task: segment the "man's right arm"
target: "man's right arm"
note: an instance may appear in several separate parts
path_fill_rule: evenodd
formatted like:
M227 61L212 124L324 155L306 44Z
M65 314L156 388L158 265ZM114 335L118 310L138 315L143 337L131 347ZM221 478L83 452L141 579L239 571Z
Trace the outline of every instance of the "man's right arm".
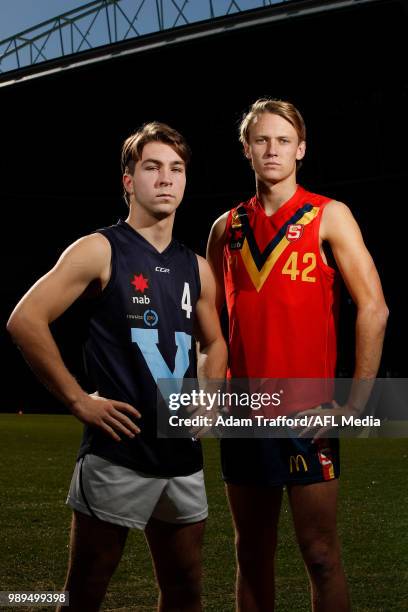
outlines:
M73 414L82 422L99 428L116 440L120 442L119 431L131 437L140 432L138 428L123 412L136 417L141 416L133 407L126 403L88 395L81 387L65 366L58 348L48 326L63 313L84 292L91 282L99 282L102 288L109 277L111 250L109 242L100 234L93 234L77 241L64 252L53 269L40 279L36 283L19 302L11 315L7 325L8 330L34 372L51 392L70 409Z
M216 281L216 305L218 312L220 312L225 301L225 292L223 272L223 252L225 241L224 234L229 212L226 212L215 221L211 229L207 246L207 260L209 263Z

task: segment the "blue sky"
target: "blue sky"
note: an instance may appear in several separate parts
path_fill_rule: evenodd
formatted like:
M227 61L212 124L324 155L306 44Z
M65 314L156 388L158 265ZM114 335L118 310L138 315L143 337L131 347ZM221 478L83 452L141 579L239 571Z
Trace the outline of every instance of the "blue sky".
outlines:
M41 22L73 9L80 7L90 2L90 0L0 0L0 41L31 27L36 25ZM208 7L208 0L191 0L187 5L187 9L191 17L198 19L207 17ZM261 0L239 0L239 5L243 8L252 8L262 5ZM215 0L213 3L215 10L221 11L220 14L229 6L231 0ZM137 8L140 4L140 0L123 0L123 4L128 6L132 5ZM149 10L149 2L146 2L146 9L153 12L151 7ZM167 4L171 10L171 2L165 3L165 8ZM177 3L181 6L184 3L179 0ZM280 0L272 0L276 2Z
M41 22L87 3L82 0L0 0L0 40L16 34Z
M106 44L158 31L161 26L165 29L186 25L186 19L190 23L210 18L210 0L191 0L187 3L183 0L165 0L163 4L163 14L160 18L157 13L157 0L119 0L117 13L115 22L113 7L108 8L108 15L104 10L85 16L75 23L75 28L65 27L48 35L48 27L37 31L35 35L44 35L31 45L20 43L17 55L11 42L0 46L0 71L4 72L28 65L59 57L63 54L75 53ZM0 42L21 32L69 11L90 4L89 0L0 0ZM225 15L231 6L231 0L214 0L212 5L216 16ZM241 11L263 6L263 0L237 0ZM185 12L181 15L177 8L183 6ZM272 4L283 0L269 0ZM106 23L109 16L109 29ZM133 22L133 28L128 25Z

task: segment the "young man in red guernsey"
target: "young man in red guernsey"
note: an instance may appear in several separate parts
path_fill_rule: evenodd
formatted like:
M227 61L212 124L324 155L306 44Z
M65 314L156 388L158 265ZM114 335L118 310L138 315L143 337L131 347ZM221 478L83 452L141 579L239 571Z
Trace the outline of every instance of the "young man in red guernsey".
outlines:
M384 300L379 277L372 259L365 246L358 226L347 206L330 198L308 192L296 183L296 170L305 154L306 132L303 118L291 103L270 99L260 99L253 104L240 125L240 141L255 173L256 195L220 217L211 230L208 247L208 259L217 278L217 301L220 308L225 300L228 307L230 355L229 374L231 378L294 378L331 379L335 377L336 347L337 270L328 263L324 245L329 245L339 271L357 307L355 381L375 379L379 365L388 311ZM274 609L274 561L277 539L277 528L284 485L287 489L297 539L310 578L313 612L347 612L350 605L336 528L339 464L337 440L323 439L323 428L313 439L224 439L221 444L222 468L236 533L238 567L237 578L237 609L241 612L269 612ZM354 384L346 405L321 406L332 397L326 386L317 384L313 402L297 407L297 411L320 412L338 416L359 414L363 407L358 385Z

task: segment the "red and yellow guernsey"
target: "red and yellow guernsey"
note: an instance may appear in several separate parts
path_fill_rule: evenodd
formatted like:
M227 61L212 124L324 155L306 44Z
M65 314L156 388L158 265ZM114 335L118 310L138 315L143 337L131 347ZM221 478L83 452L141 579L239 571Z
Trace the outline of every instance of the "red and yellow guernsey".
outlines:
M319 249L319 228L323 211L330 199L307 191L298 185L296 193L272 215L268 217L256 196L231 210L227 220L223 264L229 322L230 361L229 378L290 378L333 379L335 375L336 356L337 272L324 262ZM294 390L287 395L281 411L289 413L309 408L332 400L333 382L315 381L307 384L304 393Z

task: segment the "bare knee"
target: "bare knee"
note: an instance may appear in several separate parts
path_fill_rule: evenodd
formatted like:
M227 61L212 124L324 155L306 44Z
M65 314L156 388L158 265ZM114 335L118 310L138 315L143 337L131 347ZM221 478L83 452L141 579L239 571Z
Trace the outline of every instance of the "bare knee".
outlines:
M317 581L324 581L332 577L338 570L341 564L339 547L337 542L330 544L323 542L312 542L301 546L301 550L303 557L311 578Z
M237 555L237 559L241 573L251 573L255 572L259 573L261 569L273 564L276 547L276 536L264 537L261 542L259 539L240 534L236 534L235 542Z
M181 568L180 567L174 568L174 571L169 571L161 574L158 578L158 582L162 599L166 603L171 605L178 604L186 605L190 602L198 601L201 597L202 586L201 583L201 563L195 560Z
M254 543L254 541L249 538L245 537L240 534L236 534L235 541L236 550L238 563L243 568L252 566L256 563L259 556L259 551Z

